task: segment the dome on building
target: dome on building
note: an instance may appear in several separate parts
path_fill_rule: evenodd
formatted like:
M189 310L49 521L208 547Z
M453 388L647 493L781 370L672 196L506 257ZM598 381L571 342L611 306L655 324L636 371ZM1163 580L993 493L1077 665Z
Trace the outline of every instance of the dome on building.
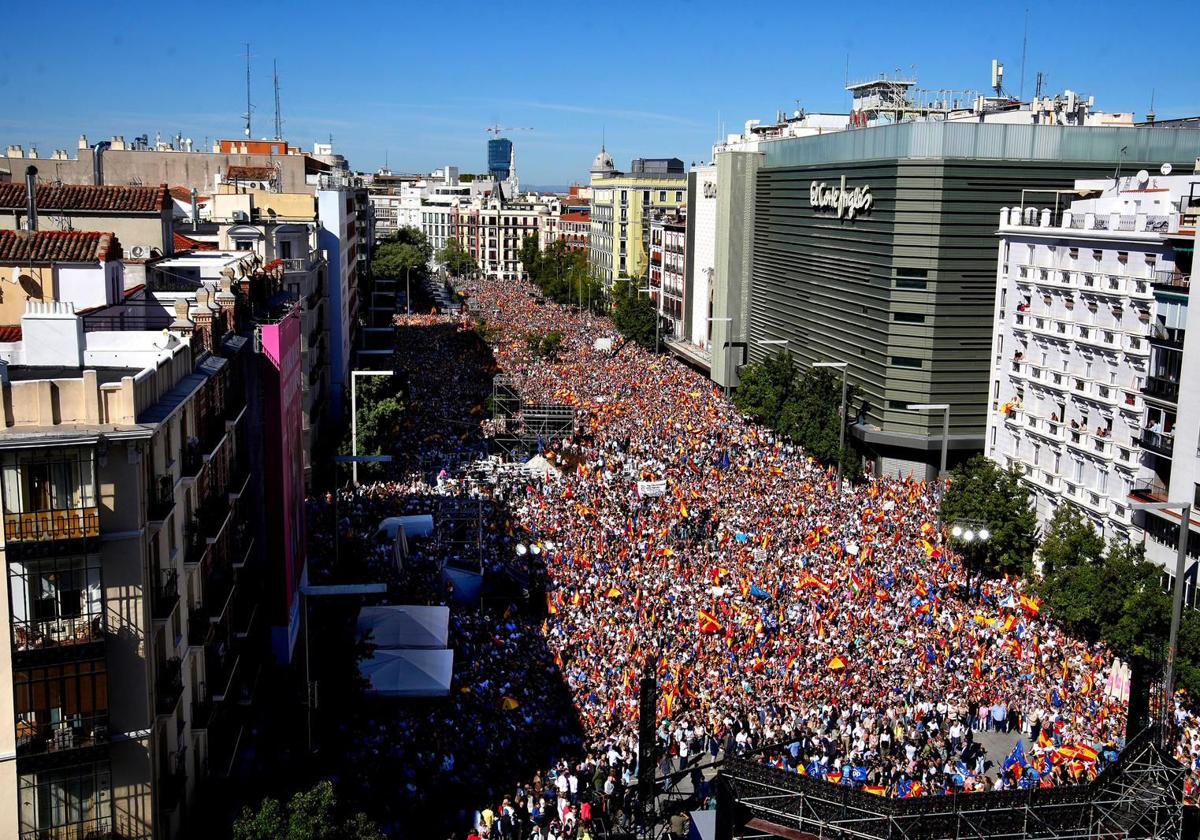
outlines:
M590 172L594 175L607 175L616 173L615 164L611 155L603 147L593 161Z

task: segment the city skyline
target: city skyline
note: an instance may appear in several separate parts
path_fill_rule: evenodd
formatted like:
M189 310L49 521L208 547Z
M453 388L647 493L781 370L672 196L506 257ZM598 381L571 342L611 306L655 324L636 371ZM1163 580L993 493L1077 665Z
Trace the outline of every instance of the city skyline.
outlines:
M558 185L586 181L588 165L603 140L621 169L634 157L677 156L688 162L707 159L719 134L737 132L747 119L771 119L778 110L845 111L850 103L844 81L874 77L884 72L916 75L921 87L987 90L992 58L1005 62L1007 91L1032 96L1037 72L1045 72L1048 93L1070 89L1095 96L1098 109L1146 115L1152 98L1160 120L1200 113L1186 83L1166 68L1186 47L1183 30L1157 36L1161 49L1139 55L1140 67L1104 58L1117 53L1104 3L1088 6L1086 18L1075 7L1029 8L1023 85L1020 72L1026 9L1020 4L998 4L986 27L944 17L935 3L891 24L886 34L861 27L869 11L848 20L832 12L777 6L730 21L726 8L703 3L646 10L622 5L602 20L585 8L563 8L549 22L528 8L490 25L488 38L459 30L440 36L445 19L471 19L471 3L397 11L384 6L364 10L361 24L347 22L353 48L325 53L310 38L321 7L300 2L259 32L230 33L220 20L187 19L188 46L169 36L159 50L140 45L171 30L169 22L83 8L67 18L29 7L20 13L34 30L54 27L61 37L87 43L102 31L107 73L95 74L93 50L65 53L52 65L35 48L36 39L15 40L4 46L0 93L10 105L0 120L0 143L36 147L44 158L60 147L73 154L79 133L94 141L114 135L185 136L198 143L243 136L246 93L244 43L250 41L253 137L273 135L272 61L278 61L285 139L306 149L330 138L356 169L422 172L450 163L470 172L486 169L487 125L534 128L513 133L518 172L525 183ZM1055 45L1069 25L1073 43L1096 43L1096 49L1067 53ZM641 33L674 31L647 60ZM459 40L490 54L511 44L511 55L471 61ZM145 59L149 54L179 71L166 72ZM939 42L938 50L917 49L921 38ZM804 32L845 33L810 38Z

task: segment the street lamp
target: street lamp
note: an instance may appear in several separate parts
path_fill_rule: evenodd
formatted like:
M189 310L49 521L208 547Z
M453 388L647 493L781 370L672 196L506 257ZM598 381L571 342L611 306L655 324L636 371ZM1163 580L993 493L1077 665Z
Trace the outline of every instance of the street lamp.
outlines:
M730 395L730 380L728 368L730 363L728 351L731 347L728 334L722 349L726 352L726 382L724 386L724 393L727 399ZM710 323L723 322L730 325L734 319L731 317L710 317L707 319Z
M410 283L411 265L406 266L406 316L411 316L411 294Z
M933 411L940 410L944 412L943 423L943 432L941 446L940 468L938 477L943 487L947 476L947 459L949 426L950 404L909 404L906 409L910 411Z
M967 549L962 552L964 564L967 570L967 589L969 598L971 590L972 547L981 545L989 540L992 535L986 525L974 520L960 520L954 524L950 531L951 539L963 543Z
M841 397L840 410L839 449L837 467L837 493L841 495L843 478L842 461L842 453L844 449L844 441L847 416L847 387L846 374L848 362L817 362L811 365L815 368L832 368L841 370Z
M659 341L660 313L658 309L657 302L655 302L655 351L656 353L660 352ZM645 292L651 294L654 290L652 287L648 286L645 288L637 288L638 293Z
M1174 673L1178 647L1178 635L1180 626L1185 587L1184 583L1188 541L1190 527L1192 504L1187 502L1168 502L1131 503L1131 509L1144 511L1165 510L1178 510L1180 515L1175 576L1172 599L1172 617L1169 636L1167 657L1164 673L1164 689L1165 695L1160 713L1164 737L1172 723L1171 707L1174 699Z

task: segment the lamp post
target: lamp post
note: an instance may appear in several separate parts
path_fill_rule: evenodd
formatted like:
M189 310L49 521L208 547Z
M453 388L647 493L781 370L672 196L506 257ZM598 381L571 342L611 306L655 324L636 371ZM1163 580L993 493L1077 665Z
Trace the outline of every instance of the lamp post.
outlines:
M1162 502L1132 503L1130 509L1143 511L1166 510L1179 510L1180 518L1175 575L1172 598L1172 614L1163 682L1165 696L1160 711L1164 737L1173 723L1171 709L1174 696L1174 674L1178 648L1178 637L1181 619L1185 587L1186 559L1192 507L1190 502Z
M950 404L909 404L906 409L910 411L935 411L940 410L944 412L939 475L939 482L943 487L947 476L947 460L950 408Z
M726 353L726 381L724 387L724 393L727 399L730 395L730 380L728 368L729 366L729 358L728 351L731 347L728 334L726 334L723 349ZM727 324L732 324L733 317L711 317L707 319L710 323L723 322Z
M839 413L840 420L839 433L839 449L837 467L837 493L841 495L843 479L842 457L844 449L845 430L847 423L847 382L846 375L848 362L817 362L811 365L815 368L831 368L841 370L841 397Z
M973 520L960 520L953 525L950 532L950 537L965 544L967 549L963 554L968 572L967 586L969 598L971 587L971 578L970 574L972 564L969 560L973 546L979 545L989 540L992 535L985 524Z
M660 352L659 341L660 315L657 304L655 300L655 353ZM645 288L637 288L638 293L645 292L651 295L654 290L652 287L648 286Z
M411 316L411 295L410 282L411 266L406 266L406 316Z

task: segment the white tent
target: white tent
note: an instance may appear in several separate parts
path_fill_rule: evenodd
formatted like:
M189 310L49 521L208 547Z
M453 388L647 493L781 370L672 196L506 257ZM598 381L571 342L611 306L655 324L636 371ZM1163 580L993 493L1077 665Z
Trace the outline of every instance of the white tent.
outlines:
M370 641L380 649L412 648L427 649L438 649L447 647L449 608L445 606L398 605L365 607L360 610L357 622L358 631L362 634L371 633Z
M440 697L448 695L453 668L453 650L379 650L372 657L360 663L360 672L370 683L369 694L381 697L408 698L421 697Z

